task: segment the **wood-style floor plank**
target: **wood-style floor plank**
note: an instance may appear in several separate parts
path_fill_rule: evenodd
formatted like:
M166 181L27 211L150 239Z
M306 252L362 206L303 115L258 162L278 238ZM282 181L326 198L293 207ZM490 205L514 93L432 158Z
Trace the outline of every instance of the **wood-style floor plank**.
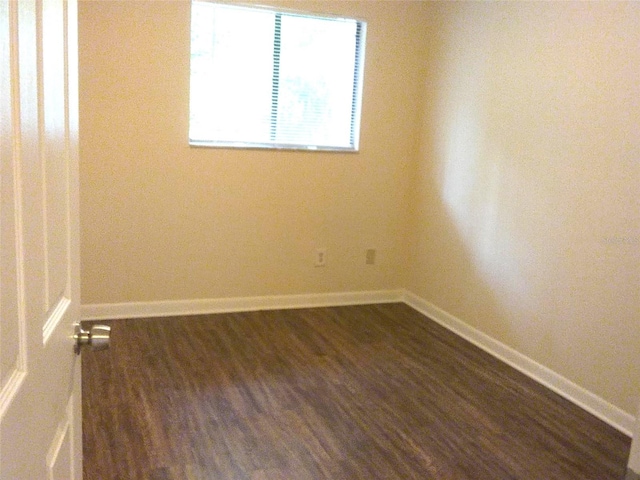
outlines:
M624 475L631 439L431 321L404 304L373 305L113 321L111 348L105 352L83 352L83 402L84 478L100 480L283 479L431 479L454 480L514 479L531 480L620 480Z

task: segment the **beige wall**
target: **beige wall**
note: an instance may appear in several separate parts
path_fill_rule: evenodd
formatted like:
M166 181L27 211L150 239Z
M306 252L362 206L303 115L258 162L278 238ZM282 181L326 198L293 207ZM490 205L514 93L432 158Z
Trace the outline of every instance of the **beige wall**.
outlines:
M640 388L640 266L639 192L640 176L640 3L496 3L336 1L288 3L296 8L352 15L368 21L361 153L345 154L192 149L187 146L189 33L189 2L95 2L80 3L82 295L84 304L406 288L444 310L564 376L628 412L635 412ZM326 246L329 261L326 268L313 268L313 251ZM365 248L378 248L378 266L364 265Z
M441 4L431 6L433 27L424 109L422 143L416 187L412 273L408 288L446 311L630 413L635 413L640 385L640 129L640 3L524 3L510 2Z
M423 49L419 5L376 2L291 2L281 4L303 10L353 15L368 22L365 77L360 152L356 154L210 149L188 147L189 34L190 2L97 1L80 3L82 297L83 304L391 289L402 287L405 250L399 239L405 237L409 172L417 152L420 77L419 49ZM315 249L327 247L328 263L323 269L313 267ZM377 265L365 265L365 249L377 248Z

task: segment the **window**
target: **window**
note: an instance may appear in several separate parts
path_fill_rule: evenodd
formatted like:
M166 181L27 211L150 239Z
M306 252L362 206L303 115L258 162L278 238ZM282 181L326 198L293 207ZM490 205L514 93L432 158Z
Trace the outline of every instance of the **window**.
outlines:
M193 0L191 18L190 144L206 146L306 149L315 150L357 150L358 146L364 51L365 23L350 19L314 16L259 8L242 7Z

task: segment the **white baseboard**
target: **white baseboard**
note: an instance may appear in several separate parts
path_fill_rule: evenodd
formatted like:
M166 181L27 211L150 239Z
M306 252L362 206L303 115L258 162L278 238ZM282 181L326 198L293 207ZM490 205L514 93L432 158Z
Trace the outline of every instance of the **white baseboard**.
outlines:
M97 320L203 314L248 311L302 308L381 303L403 302L468 341L604 421L631 438L635 420L635 417L528 357L474 328L463 321L410 292L402 290L376 291L291 295L233 298L182 300L81 305L81 316L83 320Z
M410 292L405 292L403 299L405 303L439 324L536 381L607 423L631 438L635 420L635 417L553 371L469 325L463 321Z
M81 320L98 320L132 318L173 316L248 311L302 308L382 303L402 302L404 290L385 290L383 291L369 291L334 293L290 295L251 297L204 299L139 302L104 304L90 304L81 306Z

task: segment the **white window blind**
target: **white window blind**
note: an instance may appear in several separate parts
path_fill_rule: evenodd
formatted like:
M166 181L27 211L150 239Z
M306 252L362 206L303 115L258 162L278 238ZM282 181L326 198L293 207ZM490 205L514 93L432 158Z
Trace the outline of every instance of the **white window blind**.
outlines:
M365 24L358 20L308 15L195 1L192 5L191 46L190 144L207 146L358 150L358 145L364 53Z

